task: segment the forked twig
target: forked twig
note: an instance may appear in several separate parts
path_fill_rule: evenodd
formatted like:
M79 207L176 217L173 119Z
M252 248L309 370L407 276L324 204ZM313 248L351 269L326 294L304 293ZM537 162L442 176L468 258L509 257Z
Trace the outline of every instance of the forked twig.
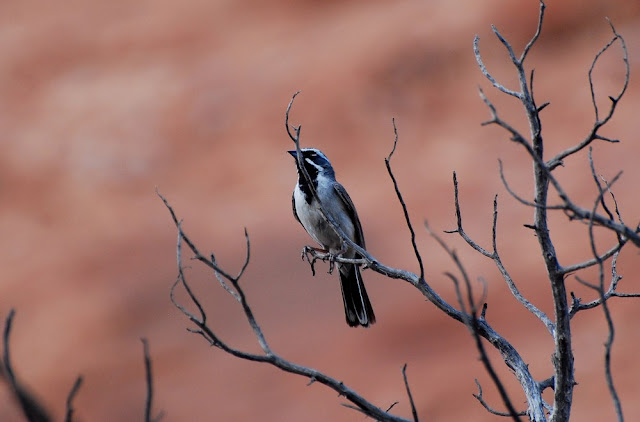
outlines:
M470 281L465 268L456 253L434 232L430 228L425 220L425 227L428 232L449 256L456 266L461 275L466 287L467 297L466 305L459 287L459 283L456 277L449 273L445 274L453 281L456 291L456 296L460 305L461 311L465 318L465 323L469 329L475 342L476 347L480 354L480 358L484 366L498 390L502 400L514 421L521 421L519 413L513 405L504 385L498 376L490 361L481 339L479 332L479 319L477 315L477 305L474 299ZM468 304L470 311L466 310ZM483 296L482 301L485 301Z
M522 295L510 274L504 265L497 249L497 219L498 215L497 202L497 194L494 198L493 209L492 234L492 251L490 252L481 246L470 237L465 231L463 227L462 218L460 207L457 175L455 171L453 174L454 194L454 202L457 227L455 230L446 231L446 233L458 233L465 241L470 246L476 251L493 261L507 284L512 294L525 308L539 319L545 326L552 336L555 334L555 325L548 316Z
M478 394L472 394L478 401L488 412L498 416L509 417L513 416L510 413L498 411L494 409L484 400L482 387L477 379L474 380L478 388ZM527 416L527 412L525 411L518 412L518 416Z
M594 108L595 120L593 125L586 137L578 144L559 153L547 162L549 169L552 170L561 165L564 159L588 146L595 140L601 140L609 142L617 142L619 141L602 136L598 133L600 129L610 121L614 114L618 103L626 92L629 83L630 75L630 66L628 58L628 52L625 40L616 30L611 21L607 19L614 36L596 55L588 71L588 77L593 108ZM604 118L600 119L599 115L599 111L596 100L593 79L592 75L596 65L601 57L616 41L620 42L623 54L623 60L625 68L625 75L622 88L616 96L608 96L611 102L609 110L607 114Z

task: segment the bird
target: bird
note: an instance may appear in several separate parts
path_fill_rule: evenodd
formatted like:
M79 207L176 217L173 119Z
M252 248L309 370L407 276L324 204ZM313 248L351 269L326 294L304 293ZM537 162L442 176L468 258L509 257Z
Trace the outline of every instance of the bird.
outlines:
M324 153L314 148L300 149L301 158L298 162L298 154L296 150L286 151L295 158L298 177L292 196L293 215L314 241L323 247L321 252L328 253L330 257L335 256L358 259L362 257L355 250L347 246L345 250L340 236L322 214L320 204L325 213L329 213L345 235L355 244L365 249L365 242L361 225L354 204L344 187L336 181L335 172L330 162ZM367 327L375 323L376 319L362 277L359 264L335 262L340 278L346 321L350 327ZM309 177L310 184L299 166L301 162Z

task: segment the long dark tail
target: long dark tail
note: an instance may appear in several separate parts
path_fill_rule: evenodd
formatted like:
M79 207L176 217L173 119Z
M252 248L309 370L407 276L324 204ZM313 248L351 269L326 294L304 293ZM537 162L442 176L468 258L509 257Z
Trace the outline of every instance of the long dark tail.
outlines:
M374 313L364 285L360 271L359 266L351 264L339 264L338 266L340 275L341 287L344 304L346 320L347 324L352 327L360 326L367 327L376 321Z

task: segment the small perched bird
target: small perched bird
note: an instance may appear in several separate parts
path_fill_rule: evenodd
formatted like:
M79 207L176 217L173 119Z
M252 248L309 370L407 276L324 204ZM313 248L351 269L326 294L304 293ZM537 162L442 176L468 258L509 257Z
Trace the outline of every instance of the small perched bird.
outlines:
M298 180L293 192L292 203L294 216L312 238L321 245L324 251L334 256L339 255L346 258L362 258L355 251L347 246L345 252L341 238L321 214L319 201L314 197L313 190L322 204L325 213L330 213L335 221L347 237L357 245L365 249L365 243L361 226L354 204L343 186L336 181L335 173L331 164L325 155L317 149L306 148L301 150L301 161L309 176L312 187L306 180L299 166L296 150L288 151L296 160ZM337 262L347 324L352 327L360 326L367 327L375 322L375 316L361 276L359 265Z

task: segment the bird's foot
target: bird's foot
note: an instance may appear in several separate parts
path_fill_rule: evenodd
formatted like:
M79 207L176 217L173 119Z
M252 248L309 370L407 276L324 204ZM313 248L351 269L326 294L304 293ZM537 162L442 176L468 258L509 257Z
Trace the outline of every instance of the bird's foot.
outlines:
M324 262L329 262L328 274L332 274L334 270L337 259L342 258L344 254L348 249L345 243L340 251L333 252L325 249L312 247L308 245L302 248L301 258L309 263L313 274L315 277L315 264L317 260L321 260Z
M301 254L302 260L306 260L309 264L311 268L313 276L315 276L315 262L319 259L326 261L329 251L319 248L312 247L307 245L303 247Z
M332 274L335 267L335 260L339 255L340 254L336 254L329 252L328 252L323 260L324 261L328 260L329 261L329 265L328 274Z
M331 275L335 267L336 259L342 257L344 253L346 253L348 249L346 244L343 241L342 248L342 249L336 252L334 252L328 251L323 259L323 261L329 260L329 268L328 273Z

